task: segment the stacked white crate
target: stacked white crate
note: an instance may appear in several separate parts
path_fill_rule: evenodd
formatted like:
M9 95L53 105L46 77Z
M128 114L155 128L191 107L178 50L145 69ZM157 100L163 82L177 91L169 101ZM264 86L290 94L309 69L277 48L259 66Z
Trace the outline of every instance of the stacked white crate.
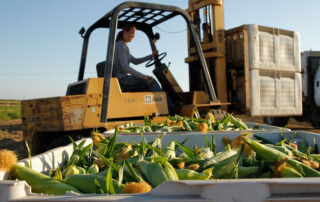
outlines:
M273 116L298 115L302 113L302 100L301 77L300 46L299 33L291 31L274 28L265 27L257 25L245 25L248 32L249 65L250 79L251 102L250 113L252 116L267 115Z

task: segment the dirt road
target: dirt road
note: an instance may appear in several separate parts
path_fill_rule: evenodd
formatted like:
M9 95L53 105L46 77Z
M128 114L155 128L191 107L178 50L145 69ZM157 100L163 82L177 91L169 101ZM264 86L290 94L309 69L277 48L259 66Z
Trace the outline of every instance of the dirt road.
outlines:
M22 159L27 157L27 156L24 152L23 140L23 136L21 128L21 120L17 119L18 120L6 121L1 121L0 119L0 149L6 149L14 151L18 154L19 159ZM311 132L320 133L320 129L313 129L313 127L308 123L301 123L297 122L294 120L290 120L288 125L287 128L291 128L293 130L299 130ZM253 118L239 117L245 121L255 122L258 123L262 123L262 120L258 118Z

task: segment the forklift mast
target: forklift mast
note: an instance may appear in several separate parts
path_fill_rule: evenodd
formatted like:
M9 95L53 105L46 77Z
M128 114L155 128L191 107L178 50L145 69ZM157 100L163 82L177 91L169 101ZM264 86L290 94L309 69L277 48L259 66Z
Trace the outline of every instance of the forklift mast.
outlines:
M189 0L189 8L186 10L189 14L196 28L196 31L202 48L209 73L213 80L213 84L217 92L217 97L221 103L227 103L227 85L226 62L225 39L224 14L223 0L216 0L212 1L202 0ZM207 91L203 76L198 67L199 63L199 59L196 55L195 43L193 43L190 31L188 34L188 57L184 60L189 63L190 87L190 91L195 90L202 90ZM220 109L226 110L226 105L222 105Z

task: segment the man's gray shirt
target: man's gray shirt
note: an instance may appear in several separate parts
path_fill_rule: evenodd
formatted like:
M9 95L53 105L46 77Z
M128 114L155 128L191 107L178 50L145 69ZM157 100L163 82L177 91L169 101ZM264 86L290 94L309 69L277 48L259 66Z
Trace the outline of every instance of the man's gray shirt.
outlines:
M145 79L145 75L137 71L131 67L130 67L129 63L131 62L136 65L144 62L152 58L152 55L146 56L147 57L137 58L133 57L130 53L127 45L124 41L120 40L116 43L115 51L113 72L114 76L120 79L128 73L138 78Z

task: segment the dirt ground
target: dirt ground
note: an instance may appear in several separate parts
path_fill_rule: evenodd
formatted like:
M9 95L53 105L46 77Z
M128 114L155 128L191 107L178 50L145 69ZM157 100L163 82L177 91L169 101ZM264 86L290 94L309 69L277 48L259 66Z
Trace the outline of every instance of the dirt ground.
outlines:
M27 157L27 156L24 152L23 136L21 126L21 121L22 120L18 119L17 120L5 121L1 121L0 119L0 149L6 149L14 151L17 153L19 159L22 159ZM314 129L313 128L310 123L302 123L298 122L291 118L287 127L293 130L299 130L311 132L320 133L320 130ZM242 120L247 121L259 123L263 123L261 118L253 118L243 117L239 116Z
M5 121L0 120L0 149L6 149L14 151L17 153L19 159L25 158L28 157L24 154L23 137L21 126L21 120L19 119L15 119L17 120Z

